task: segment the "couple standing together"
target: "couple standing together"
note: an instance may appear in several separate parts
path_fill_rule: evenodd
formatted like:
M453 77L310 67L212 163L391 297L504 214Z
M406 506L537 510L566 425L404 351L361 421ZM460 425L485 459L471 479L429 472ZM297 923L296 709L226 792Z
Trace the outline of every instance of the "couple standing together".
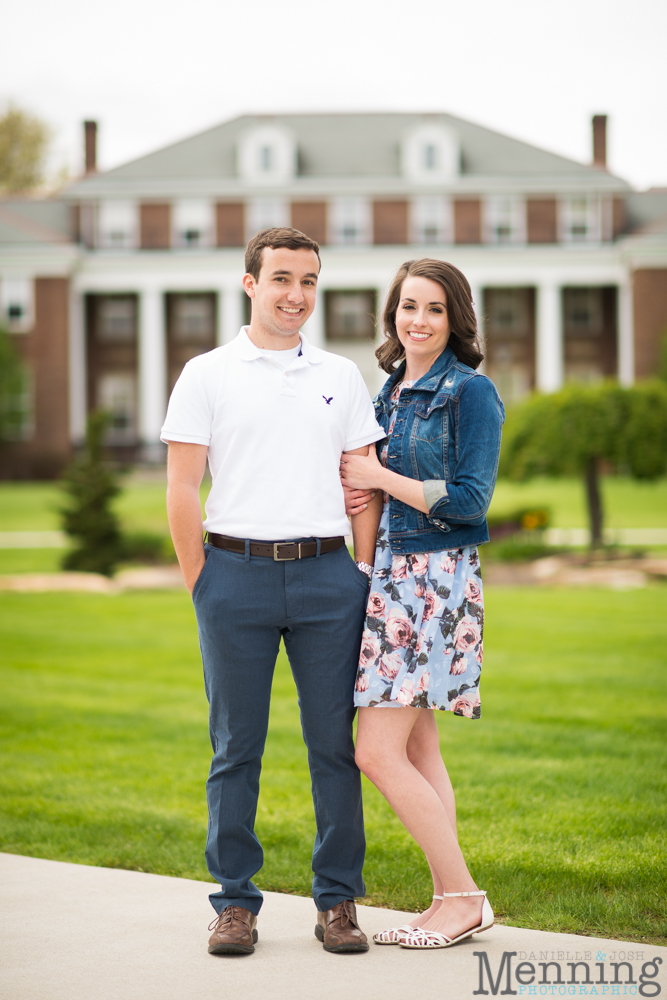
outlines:
M214 755L207 784L208 815L207 868L221 889L209 897L217 915L211 927L210 953L252 953L263 895L251 880L263 865L263 853L254 828L274 666L282 637L297 687L303 734L307 748L317 829L312 862L317 937L329 952L366 952L368 942L357 921L354 899L365 894L362 876L365 849L360 770L376 785L425 853L433 878L433 902L408 924L375 935L375 942L413 948L445 947L493 925L492 909L470 875L458 844L454 792L440 753L434 709L478 718L484 605L476 546L488 540L486 514L495 482L504 410L491 381L475 371L482 359L468 281L452 264L426 259L402 264L390 289L383 318L386 339L375 354L388 378L373 406L357 367L347 359L314 348L299 331L314 310L320 263L318 244L294 229L260 231L247 245L243 286L252 303L251 321L231 343L188 361L173 391L161 437L168 443L168 510L173 542L196 610ZM199 489L208 459L212 480L202 531ZM352 526L354 561L345 547L348 511ZM355 755L352 724L359 713Z

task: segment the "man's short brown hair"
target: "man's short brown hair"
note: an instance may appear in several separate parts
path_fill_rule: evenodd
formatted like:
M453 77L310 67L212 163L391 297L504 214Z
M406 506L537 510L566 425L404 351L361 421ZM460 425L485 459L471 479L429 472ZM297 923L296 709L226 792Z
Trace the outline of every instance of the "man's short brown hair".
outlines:
M289 227L277 227L259 231L247 244L245 255L245 266L246 272L252 275L254 279L258 281L262 263L263 250L267 247L272 249L283 248L294 250L304 249L311 250L316 253L321 269L321 263L318 243L300 231Z

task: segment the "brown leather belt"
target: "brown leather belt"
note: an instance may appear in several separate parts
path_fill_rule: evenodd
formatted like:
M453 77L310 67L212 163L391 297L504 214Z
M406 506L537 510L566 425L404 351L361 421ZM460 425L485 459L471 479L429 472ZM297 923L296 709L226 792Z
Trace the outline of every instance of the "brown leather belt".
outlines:
M249 541L250 555L271 558L275 561L289 561L316 556L319 542L321 554L332 552L344 546L346 540L341 536L321 539L313 539L303 542L267 542ZM208 542L215 547L232 551L241 554L245 554L246 548L245 540L208 532L207 537Z

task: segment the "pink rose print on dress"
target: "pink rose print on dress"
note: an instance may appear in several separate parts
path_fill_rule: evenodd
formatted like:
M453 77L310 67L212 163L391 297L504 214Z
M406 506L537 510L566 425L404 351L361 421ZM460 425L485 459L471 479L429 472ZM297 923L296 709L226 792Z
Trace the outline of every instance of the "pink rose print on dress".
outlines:
M374 592L370 594L368 601L367 614L372 617L379 618L383 618L386 610L386 604L385 599L379 592Z
M476 578L470 578L466 581L465 592L465 597L473 603L480 604L482 596L482 590L480 585Z
M379 641L376 637L364 633L362 641L359 659L359 663L360 667L366 667L372 664L380 654L381 650Z
M391 611L386 621L385 632L385 636L388 642L395 647L407 647L412 637L412 624L410 619L396 611Z
M429 558L428 554L415 554L411 556L412 567L412 571L415 576L424 576L427 574L429 566Z
M366 672L364 671L359 673L356 681L355 688L358 692L362 693L368 690L369 686L369 680Z
M415 647L415 655L419 656L426 637L424 629L419 632L417 641Z
M461 657L457 659L453 658L449 670L450 675L459 675L465 673L467 668L466 662L464 657Z
M473 712L475 708L480 706L480 701L478 693L474 695L469 695L465 694L459 696L449 705L449 709L456 714L463 715L469 718L473 718Z
M426 589L421 583L416 583L414 591L415 596L420 599L425 595Z
M483 661L483 642L480 641L478 648L475 654L475 659L481 668Z
M436 594L430 587L426 592L424 598L424 608L422 617L422 621L426 622L432 618L441 608L441 603Z
M394 652L390 654L384 654L380 659L377 669L377 674L391 681L395 679L403 663L402 655L398 652Z
M425 672L421 676L417 686L417 694L425 693L428 692L430 676L429 672Z
M469 652L475 649L481 640L481 629L477 622L469 616L465 616L458 624L455 631L454 640L456 649L462 652Z
M397 700L404 705L410 705L414 698L414 684L412 679L408 677L404 681L402 686L397 696Z
M410 574L410 570L406 556L392 556L392 581L397 582L407 580Z
M456 570L457 560L451 556L448 552L444 552L441 558L440 567L443 572L449 575L454 575Z

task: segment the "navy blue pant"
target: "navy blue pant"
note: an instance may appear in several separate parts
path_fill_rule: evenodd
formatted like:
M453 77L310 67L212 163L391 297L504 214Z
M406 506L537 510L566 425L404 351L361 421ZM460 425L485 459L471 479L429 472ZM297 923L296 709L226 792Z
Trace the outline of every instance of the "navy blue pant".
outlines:
M354 760L352 725L354 714L353 695L367 596L367 578L357 569L346 548L315 557L285 562L234 553L206 545L206 563L193 591L210 713L210 733L214 753L207 785L209 821L206 857L209 872L222 889L209 897L216 912L236 904L258 914L263 896L251 880L263 865L263 852L254 830L262 758L267 733L272 677L282 636L297 687L303 736L307 747L317 831L313 853L313 896L318 910L325 911L345 899L365 895L362 871L365 851L360 776Z

